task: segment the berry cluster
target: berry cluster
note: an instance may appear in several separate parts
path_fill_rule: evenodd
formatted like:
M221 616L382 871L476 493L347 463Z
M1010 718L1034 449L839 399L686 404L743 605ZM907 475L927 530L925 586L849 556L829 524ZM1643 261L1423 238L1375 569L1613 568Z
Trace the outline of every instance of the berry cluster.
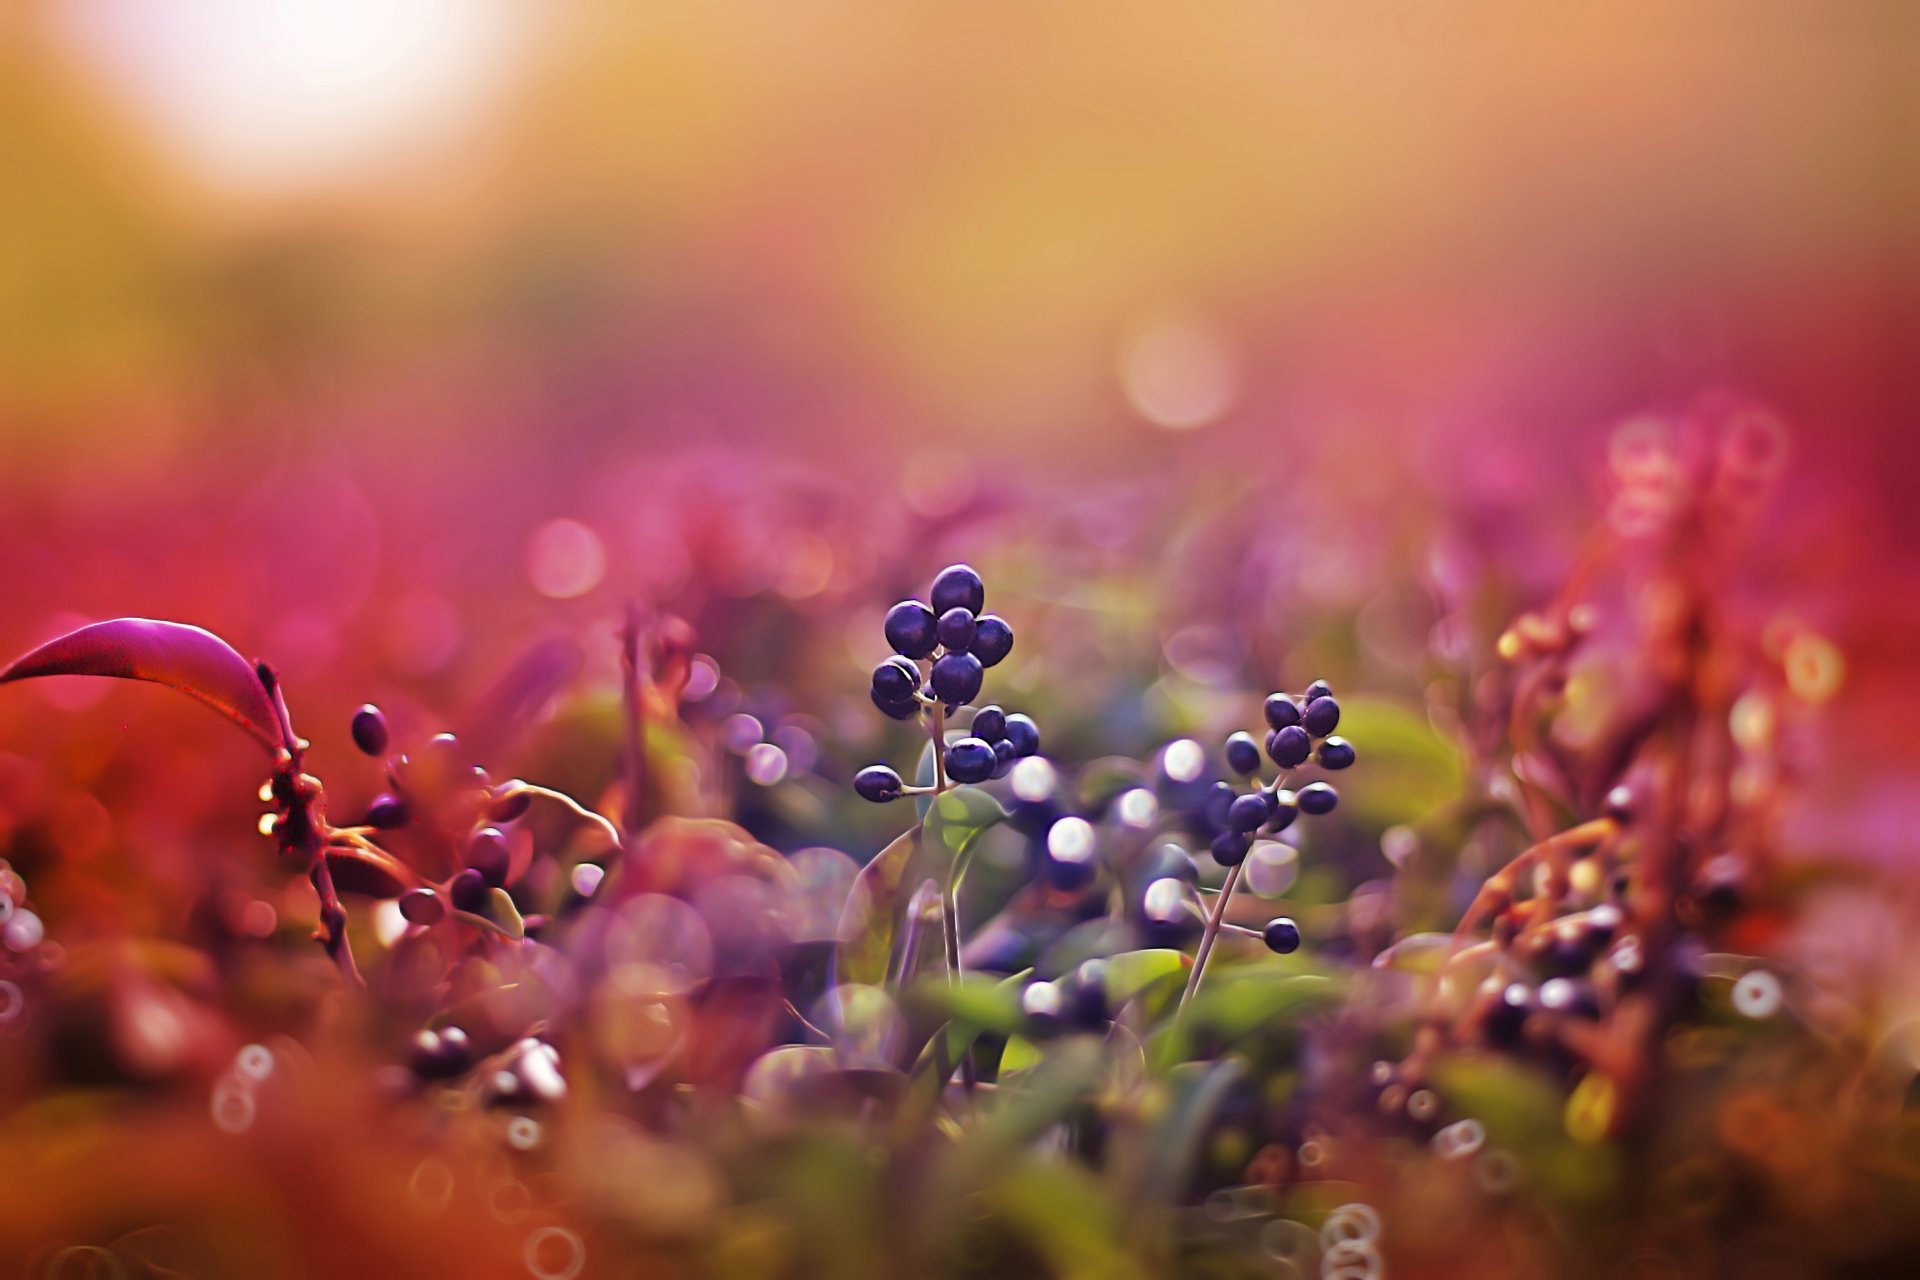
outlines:
M928 715L930 733L943 738L945 720L980 695L985 669L998 664L1011 652L1015 638L1008 622L984 611L985 586L977 571L961 563L942 570L931 585L930 605L915 598L897 603L886 615L884 633L895 653L873 670L871 699L883 713L900 721ZM941 745L941 774L955 783L975 784L1006 775L1017 760L1039 752L1039 729L1029 717L990 704L976 711L967 735ZM897 771L882 764L862 769L853 783L858 794L872 802L886 802L920 790L906 786Z

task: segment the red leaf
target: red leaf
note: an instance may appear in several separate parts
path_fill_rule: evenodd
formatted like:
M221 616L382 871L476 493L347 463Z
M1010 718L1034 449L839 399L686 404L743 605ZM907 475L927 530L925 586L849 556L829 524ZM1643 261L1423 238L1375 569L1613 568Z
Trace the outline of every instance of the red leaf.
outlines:
M121 618L89 625L40 646L0 672L0 682L55 675L93 675L149 681L173 687L220 712L249 732L272 753L282 746L275 709L252 664L214 634L187 624L134 618Z

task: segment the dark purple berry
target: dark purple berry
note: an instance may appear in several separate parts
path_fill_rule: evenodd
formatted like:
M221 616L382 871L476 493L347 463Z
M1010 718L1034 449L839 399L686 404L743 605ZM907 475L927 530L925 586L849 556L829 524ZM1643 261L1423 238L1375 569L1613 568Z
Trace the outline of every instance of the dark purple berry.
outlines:
M1348 768L1355 762L1356 754L1352 745L1343 738L1336 736L1326 738L1317 749L1315 756L1316 763L1322 768L1331 771L1336 771Z
M951 652L966 652L974 641L977 624L973 613L965 608L956 607L942 612L937 622L937 634L939 643Z
M978 737L965 737L947 746L945 753L945 768L948 776L957 782L972 784L983 782L991 776L997 762L993 747Z
M992 667L1007 657L1014 645L1014 632L1005 620L994 614L985 614L978 617L970 651L987 667Z
M1486 1012L1483 1026L1488 1039L1496 1044L1512 1046L1521 1040L1526 1022L1535 1007L1534 993L1526 985L1516 982L1506 986Z
M896 652L908 658L924 658L932 653L938 642L936 616L928 606L917 600L910 599L898 603L889 610L883 627L886 639Z
M1029 757L1039 753L1041 742L1039 732L1033 720L1025 714L1015 713L1006 717L1005 728L1007 739L1012 745L1017 757Z
M1231 803L1228 814L1228 826L1232 831L1245 835L1256 830L1270 818L1269 803L1262 794L1248 794L1237 796Z
M918 711L920 704L912 697L899 701L884 700L876 691L871 694L875 707L891 718L898 720L912 719Z
M1300 812L1297 798L1291 790L1277 789L1270 793L1270 815L1266 829L1276 833L1284 830L1294 822Z
M1270 733L1265 744L1268 755L1281 769L1291 769L1299 766L1307 759L1312 749L1311 735L1300 725L1291 725Z
M1623 825L1631 822L1633 806L1633 794L1631 788L1623 784L1611 788L1606 795L1604 802L1606 816Z
M1320 697L1331 697L1333 692L1330 685L1324 680L1316 680L1306 688L1302 696L1302 702L1309 704Z
M1215 862L1223 866L1235 866L1244 861L1250 847L1250 839L1245 833L1229 830L1218 834L1211 843L1210 850Z
M1322 696L1309 701L1302 715L1302 726L1315 737L1324 737L1337 727L1340 717L1339 704L1330 696Z
M1225 746L1225 757L1229 766L1235 773L1245 776L1253 775L1260 768L1261 754L1259 745L1249 733L1238 732L1227 738Z
M1263 707L1263 713L1270 729L1276 731L1298 724L1301 718L1300 708L1286 693L1274 693L1267 698Z
M934 612L940 615L958 606L977 616L984 606L984 585L978 573L968 565L963 563L951 566L941 571L934 580L930 596Z
M871 802L882 803L896 799L902 794L903 782L897 772L888 766L876 764L863 769L855 776L854 787L858 795Z
M1223 780L1215 780L1208 789L1202 808L1202 817L1209 828L1216 831L1228 829L1230 809L1237 796L1232 785Z
M896 655L879 664L872 673L871 688L876 701L893 704L911 701L921 681L920 671L910 659Z
M1300 947L1301 935L1295 921L1284 917L1277 917L1268 921L1261 932L1265 944L1272 952L1283 955L1292 954Z
M471 914L484 914L490 901L491 889L481 871L469 868L455 875L449 886L449 894L455 909Z
M1300 810L1311 815L1323 815L1334 810L1338 803L1338 793L1332 786L1324 782L1313 782L1299 791L1296 798Z
M1539 989L1538 1004L1543 1009L1585 1019L1597 1019L1601 1011L1595 992L1589 983L1570 977L1554 977L1543 983Z
M1011 742L1004 737L991 745L995 756L995 766L992 777L1000 778L1011 772L1013 766L1018 758Z
M365 704L354 713L351 723L351 734L356 746L365 754L376 757L383 755L386 751L390 740L388 725L383 712L372 704Z
M405 800L390 793L381 793L370 803L366 818L366 825L381 830L392 830L404 825L408 818L408 809Z
M511 857L505 836L497 828L485 827L474 833L469 843L466 858L467 866L481 873L490 887L501 887L505 885Z
M966 653L947 653L934 663L931 675L931 684L936 698L950 707L967 704L979 694L983 679L983 670L979 660Z
M431 888L421 888L406 892L398 900L398 907L404 919L415 925L429 926L442 920L446 913L445 901Z
M508 823L516 820L525 814L530 806L533 794L517 779L502 784L494 790L494 796L488 811L489 818L496 823Z
M976 712L970 727L971 734L991 744L999 743L1007 738L1007 717L1002 708L995 704L989 704Z

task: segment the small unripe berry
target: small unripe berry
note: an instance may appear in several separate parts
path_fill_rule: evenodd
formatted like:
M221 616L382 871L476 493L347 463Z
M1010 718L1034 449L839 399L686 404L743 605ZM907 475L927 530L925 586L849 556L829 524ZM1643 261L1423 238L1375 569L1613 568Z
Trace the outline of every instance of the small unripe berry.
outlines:
M987 667L992 667L1007 657L1014 645L1014 634L1012 628L1005 620L994 614L983 614L978 617L970 651Z
M1300 708L1293 699L1284 693L1274 693L1267 698L1263 706L1263 714L1271 730L1279 730L1298 724L1301 718Z
M511 855L504 834L494 827L485 827L474 833L469 843L466 858L467 866L480 872L490 887L505 886Z
M964 608L957 607L945 611L939 617L937 624L937 636L941 645L951 652L966 652L975 638L976 621L972 612Z
M1332 811L1338 805L1338 793L1332 786L1324 782L1315 782L1301 789L1296 797L1299 808L1310 815L1323 815Z
M970 726L971 734L991 744L999 743L1007 738L1007 717L1002 708L995 703L978 709Z
M1308 757L1312 748L1312 736L1300 725L1291 725L1268 734L1266 751L1274 763L1283 769L1292 769L1303 763Z
M1228 738L1225 745L1225 758L1230 768L1238 774L1248 777L1259 770L1261 758L1260 746L1249 733L1237 732Z
M1326 738L1318 747L1315 754L1316 763L1322 768L1331 771L1336 771L1348 768L1355 762L1356 756L1355 750L1345 739L1336 736Z
M898 773L888 766L876 764L863 769L855 776L854 787L858 795L871 802L880 803L897 799L902 793L903 783Z
M454 906L458 910L471 914L484 914L491 897L491 888L481 871L469 868L458 873L450 883L448 892Z
M1302 726L1315 737L1324 737L1337 727L1340 717L1340 706L1331 696L1322 696L1314 699L1307 704L1302 716Z
M365 822L367 826L382 830L395 829L407 823L408 809L405 801L400 797L387 793L380 794L370 803Z
M897 704L912 701L921 679L919 669L907 658L897 655L879 664L872 673L871 686L873 696L878 703Z
M1262 937L1265 944L1272 952L1283 955L1291 954L1299 948L1301 941L1300 931L1293 920L1283 917L1278 917L1268 921L1262 931Z
M992 774L997 762L993 747L978 737L968 737L957 740L947 747L944 759L946 771L949 777L960 783L975 784L987 780Z
M984 585L978 573L969 565L963 563L950 566L939 573L933 581L930 597L934 611L939 615L958 606L977 616L984 606Z
M947 653L933 664L931 679L935 697L948 706L965 705L978 695L983 681L983 669L979 660L968 653Z
M1008 741L1012 743L1015 754L1023 758L1035 755L1040 751L1041 740L1037 726L1031 718L1020 712L1006 716L1005 729Z
M1243 862L1250 848L1250 840L1247 835L1236 831L1229 830L1221 833L1214 838L1210 846L1210 851L1215 861L1222 866L1235 866Z
M1270 818L1269 803L1262 794L1248 794L1237 796L1231 803L1228 814L1228 825L1232 831L1245 835L1256 830Z
M938 643L936 615L928 606L917 600L910 599L898 603L889 610L884 623L884 633L889 644L900 654L910 658L924 658L931 654Z
M352 738L358 748L367 755L377 757L385 754L390 740L389 729L383 712L372 704L365 704L354 713L351 723Z

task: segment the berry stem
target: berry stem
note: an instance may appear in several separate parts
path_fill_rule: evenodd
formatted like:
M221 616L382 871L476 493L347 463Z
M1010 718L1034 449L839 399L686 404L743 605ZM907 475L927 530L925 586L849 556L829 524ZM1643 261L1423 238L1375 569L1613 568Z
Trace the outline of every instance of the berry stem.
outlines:
M1200 983L1216 939L1222 929L1226 912L1245 865L1244 860L1230 869L1203 932L1195 957L1194 963L1177 1009L1176 1018L1183 1016Z
M944 766L944 724L945 716L944 707L937 702L932 705L929 721L929 727L936 778L935 795L941 794L949 788Z
M961 957L957 902L954 883L950 875L941 890L941 913L949 984L959 984L963 971ZM937 702L932 707L928 723L937 783L932 792L936 797L950 788L943 761L945 717L944 707ZM960 1066L964 1087L970 1095L978 1084L970 1047L962 1056Z

